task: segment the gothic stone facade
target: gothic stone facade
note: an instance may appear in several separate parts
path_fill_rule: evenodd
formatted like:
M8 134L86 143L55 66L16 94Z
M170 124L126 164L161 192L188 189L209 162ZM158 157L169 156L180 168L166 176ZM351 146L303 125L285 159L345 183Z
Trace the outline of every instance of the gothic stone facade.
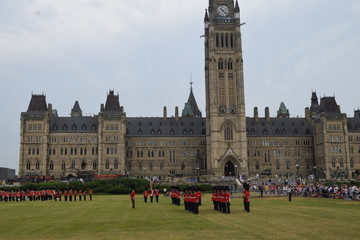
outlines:
M350 118L341 112L334 97L322 97L319 102L316 93L312 94L310 107L305 108L305 118L291 118L285 104L281 103L276 117L270 117L269 109L265 108L265 116L260 118L256 107L253 117L245 117L245 105L240 13L238 2L233 0L209 0L209 7L205 13L204 24L206 116L202 117L196 102L192 89L181 115L176 107L175 117L168 118L165 106L163 116L156 118L137 118L127 117L117 95L112 90L108 94L105 105L101 105L99 114L88 118L83 116L79 103L75 102L70 117L59 117L51 104L47 104L45 95L33 95L27 110L21 114L19 176L52 176L56 178L86 174L100 175L161 176L192 176L205 175L228 176L240 174L245 175L300 175L304 177L314 175L318 178L334 179L343 178L354 178L360 170L360 111L355 111L354 117Z

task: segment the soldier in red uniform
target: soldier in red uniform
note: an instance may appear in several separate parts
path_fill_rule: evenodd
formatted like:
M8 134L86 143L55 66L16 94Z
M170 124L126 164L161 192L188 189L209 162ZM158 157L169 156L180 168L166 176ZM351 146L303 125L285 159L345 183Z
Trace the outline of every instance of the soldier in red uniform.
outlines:
M144 201L146 204L147 202L148 195L148 191L146 188L143 193Z
M250 189L248 184L248 187L244 188L244 192L243 197L244 198L245 210L246 212L250 212L250 204L249 200L250 196Z
M155 189L155 194L156 202L158 202L159 197L160 193L158 189Z
M81 201L82 197L82 190L79 190L79 201Z
M201 206L202 194L202 193L198 188L195 193L196 196L198 200L198 205Z
M64 198L66 202L68 199L68 191L66 189L64 192Z
M92 201L93 191L91 188L89 192L90 200L91 201Z
M69 201L72 201L73 192L74 191L70 189L68 193L69 197Z
M86 198L87 194L86 189L83 193L84 197L84 201L86 201Z
M134 189L132 189L130 196L130 197L132 204L132 208L135 208L135 202L136 194Z

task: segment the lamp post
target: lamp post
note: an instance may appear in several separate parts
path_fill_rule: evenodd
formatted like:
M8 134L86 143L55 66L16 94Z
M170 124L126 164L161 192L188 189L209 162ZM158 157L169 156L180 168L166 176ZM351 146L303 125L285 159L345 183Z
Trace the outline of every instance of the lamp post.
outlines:
M199 183L200 180L200 176L199 178L200 174L200 169L201 168L197 167L197 180Z
M146 168L145 167L143 168L144 174L144 180L145 178Z
M317 168L315 164L314 169L314 177L316 180L316 168Z
M234 168L235 166L235 174L234 172L236 178L237 174L238 176L237 167L238 167L235 163Z

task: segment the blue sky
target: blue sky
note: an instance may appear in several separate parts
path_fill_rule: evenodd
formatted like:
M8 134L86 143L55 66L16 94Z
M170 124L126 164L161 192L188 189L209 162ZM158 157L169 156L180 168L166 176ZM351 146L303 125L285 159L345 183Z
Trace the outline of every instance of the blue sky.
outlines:
M193 88L199 106L205 116L204 67L203 30L203 16L209 0L51 0L0 0L0 77L2 85L0 95L1 109L0 166L18 169L20 113L27 110L32 93L43 93L61 116L68 116L75 101L79 101L84 114L93 115L99 112L100 104L105 102L107 92L112 88L120 97L120 103L124 106L127 116L140 117L162 116L163 106L167 106L169 116L174 115L175 105L182 109L189 93L190 73L194 82ZM340 1L336 0L316 0L300 1L278 0L240 0L241 20L247 24L242 27L246 106L247 116L253 116L253 107L258 106L260 116L264 116L264 107L270 107L270 116L275 116L281 101L285 102L293 117L304 117L304 108L310 105L311 91L316 91L319 96L335 96L343 112L352 118L354 109L358 109L360 105L357 95L360 84L359 64L360 54L360 2L355 0Z

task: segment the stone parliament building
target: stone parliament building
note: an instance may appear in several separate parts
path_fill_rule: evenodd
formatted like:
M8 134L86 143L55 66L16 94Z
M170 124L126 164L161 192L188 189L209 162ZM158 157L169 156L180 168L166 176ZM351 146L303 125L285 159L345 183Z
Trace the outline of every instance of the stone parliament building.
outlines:
M26 112L21 113L19 177L23 179L36 176L57 179L68 177L90 176L109 176L120 175L136 177L158 176L159 178L170 177L207 175L212 176L234 176L238 175L253 176L258 174L272 176L296 175L304 177L311 176L323 179L343 179L355 178L360 172L360 110L355 111L354 116L349 117L341 111L334 97L324 97L320 98L313 92L303 118L291 118L285 104L281 103L276 117L271 117L267 107L264 117L259 117L258 109L254 108L254 115L246 118L245 109L243 65L241 35L240 8L237 0L209 0L209 6L205 13L204 24L206 114L204 118L197 105L192 89L181 113L175 108L175 117L168 117L166 106L161 117L127 117L123 107L114 91L109 91L105 104L101 104L98 116L83 116L80 104L76 101L72 109L70 117L60 117L44 95L33 94Z

